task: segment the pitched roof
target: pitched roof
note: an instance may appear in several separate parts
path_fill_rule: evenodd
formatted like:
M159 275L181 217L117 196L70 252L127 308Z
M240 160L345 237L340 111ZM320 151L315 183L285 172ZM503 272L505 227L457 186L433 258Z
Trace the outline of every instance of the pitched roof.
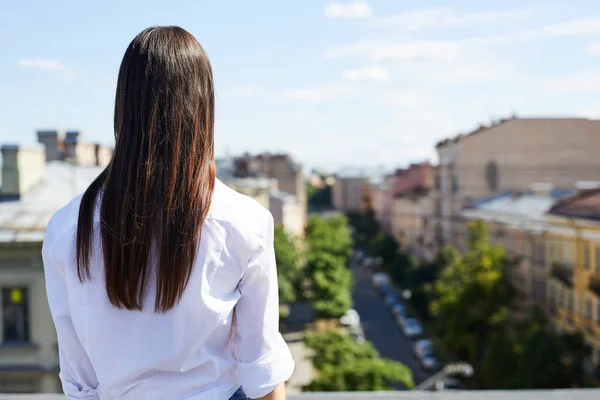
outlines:
M550 209L549 214L600 221L600 189L592 189L590 190L583 190L572 196L564 199L556 204Z
M57 210L66 204L73 198L85 191L91 183L103 169L103 167L84 167L58 161L53 161L46 164L42 180L32 189L24 195L18 198L14 197L0 197L0 243L15 242L42 242L48 220Z

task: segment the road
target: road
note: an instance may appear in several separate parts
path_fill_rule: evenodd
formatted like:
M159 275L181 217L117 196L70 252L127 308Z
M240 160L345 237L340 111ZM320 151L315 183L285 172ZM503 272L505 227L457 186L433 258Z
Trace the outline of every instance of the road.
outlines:
M353 270L355 283L353 291L354 307L360 316L366 339L372 342L381 355L383 357L398 361L409 367L413 372L414 381L417 385L432 375L424 370L413 356L412 349L413 342L404 336L394 320L389 308L385 305L383 299L376 294L372 287L369 274L363 269L356 266Z

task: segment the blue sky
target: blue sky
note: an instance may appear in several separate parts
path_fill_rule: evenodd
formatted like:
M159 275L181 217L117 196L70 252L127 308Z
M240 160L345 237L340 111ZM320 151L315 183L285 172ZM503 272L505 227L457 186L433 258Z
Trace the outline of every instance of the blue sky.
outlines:
M216 154L220 156L248 151L285 151L307 165L332 169L344 166L393 166L435 158L434 145L436 140L475 128L478 124L515 113L524 116L600 116L600 2L579 0L575 2L555 1L408 1L386 0L360 1L172 1L20 1L0 0L0 143L34 143L37 128L80 129L92 140L112 143L112 114L117 71L126 46L138 32L150 25L177 24L193 33L206 49L213 63L217 90Z

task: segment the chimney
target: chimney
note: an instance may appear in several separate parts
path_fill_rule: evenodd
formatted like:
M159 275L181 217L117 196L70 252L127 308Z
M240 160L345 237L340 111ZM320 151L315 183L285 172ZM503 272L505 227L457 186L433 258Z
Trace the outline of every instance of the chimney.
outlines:
M0 148L3 157L2 174L2 187L1 191L3 196L13 196L18 197L24 194L41 181L44 172L45 158L45 151L42 145L24 147L16 145L5 145Z
M59 161L64 159L65 147L65 134L56 130L37 130L38 142L44 145L46 150L46 161Z

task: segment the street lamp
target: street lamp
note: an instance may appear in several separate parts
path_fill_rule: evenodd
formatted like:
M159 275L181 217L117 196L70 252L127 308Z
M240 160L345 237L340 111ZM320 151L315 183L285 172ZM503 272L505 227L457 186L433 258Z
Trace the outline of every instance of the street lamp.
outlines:
M436 383L445 379L452 376L461 375L464 377L471 377L474 372L473 368L470 364L466 363L452 363L454 364L449 364L443 367L441 371L431 377L415 387L413 390L420 391L429 389L435 386Z

